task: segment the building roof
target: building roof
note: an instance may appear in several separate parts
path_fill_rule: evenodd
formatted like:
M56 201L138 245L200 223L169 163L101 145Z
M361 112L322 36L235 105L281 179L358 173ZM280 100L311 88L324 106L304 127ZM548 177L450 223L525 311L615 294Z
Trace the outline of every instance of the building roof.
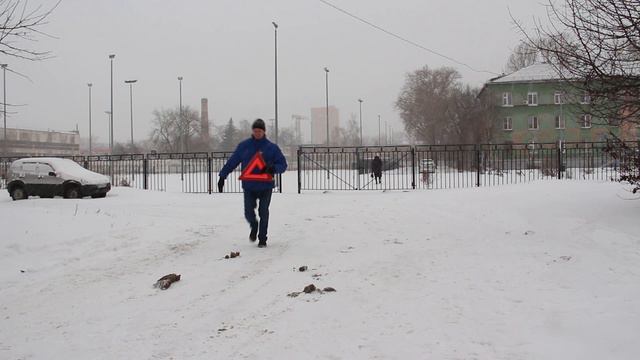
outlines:
M537 63L516 71L510 74L501 76L490 80L488 83L501 83L524 82L538 81L559 80L561 79L551 65L547 63Z

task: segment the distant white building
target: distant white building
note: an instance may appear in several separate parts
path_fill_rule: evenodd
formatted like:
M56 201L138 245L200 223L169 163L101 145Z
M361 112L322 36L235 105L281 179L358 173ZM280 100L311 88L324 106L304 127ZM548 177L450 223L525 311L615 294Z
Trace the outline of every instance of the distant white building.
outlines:
M313 144L322 145L326 145L327 135L327 107L320 107L318 108L311 108L311 138ZM339 116L339 110L334 106L329 106L328 110L329 118L329 139L331 144L332 137L340 127Z
M6 143L4 142L3 129L0 127L0 156L20 157L33 156L68 156L79 155L80 149L80 133L76 131L66 132L33 130L6 128Z

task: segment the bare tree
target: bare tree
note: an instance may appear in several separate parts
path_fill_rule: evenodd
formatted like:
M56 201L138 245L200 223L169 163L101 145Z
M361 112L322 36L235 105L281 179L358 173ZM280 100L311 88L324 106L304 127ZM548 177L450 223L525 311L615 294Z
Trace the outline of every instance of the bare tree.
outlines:
M396 104L404 123L407 135L418 141L433 144L440 144L470 142L484 142L490 139L491 118L482 112L488 108L481 106L482 102L477 96L479 90L466 87L459 81L460 75L455 69L445 67L433 70L425 67L407 75L407 79Z
M180 108L164 110L154 110L153 115L154 117L153 122L154 128L151 133L150 140L158 151L165 152L193 151L194 142L199 135L200 127L198 112L187 106L183 106L181 117Z
M25 0L0 0L0 53L6 56L15 57L33 61L46 59L51 57L50 51L37 50L27 44L37 42L38 36L51 36L42 31L42 27L48 23L47 19L57 7L60 4L61 0L56 3L50 8L45 8L41 5L34 8L29 8L29 2Z
M551 1L548 6L548 15L551 25L543 26L538 22L533 34L527 33L522 25L518 25L528 40L529 45L536 48L555 69L560 78L564 80L579 92L589 95L591 103L588 110L592 115L607 124L616 126L626 122L633 122L637 124L640 111L640 5L637 0L566 0L563 7Z
M509 57L507 63L505 67L505 73L511 73L531 65L535 64L539 59L539 50L527 42L520 42Z
M360 144L359 131L359 126L356 120L356 114L351 113L347 122L347 128L334 128L332 135L332 141L335 145L340 146L356 146Z
M458 91L455 95L454 99L455 103L455 121L452 121L450 125L451 139L459 143L474 144L485 143L493 138L494 133L496 129L494 107L488 97L480 96L480 89L467 86Z

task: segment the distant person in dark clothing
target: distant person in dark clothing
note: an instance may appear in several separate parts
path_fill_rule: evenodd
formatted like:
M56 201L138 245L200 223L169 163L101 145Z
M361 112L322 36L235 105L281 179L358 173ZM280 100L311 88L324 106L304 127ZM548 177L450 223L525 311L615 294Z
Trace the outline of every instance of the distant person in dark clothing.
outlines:
M264 120L256 119L252 126L252 137L241 142L219 173L218 190L222 193L226 177L241 163L243 171L241 178L244 195L244 207L245 217L250 226L250 233L249 237L251 241L259 240L258 247L266 247L269 216L269 207L274 184L273 175L283 173L287 168L287 162L279 147L266 138ZM256 217L255 209L258 205L259 223Z
M375 183L377 184L381 183L382 171L382 161L379 156L375 156L371 163L371 167L372 177L374 177Z

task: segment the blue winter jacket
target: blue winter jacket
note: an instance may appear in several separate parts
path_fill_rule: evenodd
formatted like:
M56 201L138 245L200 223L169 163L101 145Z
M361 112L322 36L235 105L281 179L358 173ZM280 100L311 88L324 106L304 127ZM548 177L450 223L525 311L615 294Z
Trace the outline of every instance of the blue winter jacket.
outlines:
M226 179L226 178L241 162L243 171L247 167L254 156L260 150L267 166L273 166L274 170L276 174L283 173L287 168L287 162L280 149L277 145L269 141L266 136L257 141L252 135L252 137L239 143L233 154L227 161L219 173L219 177ZM274 181L259 181L243 180L242 185L243 189L253 191L269 189L274 187ZM259 169L255 169L253 173L259 173Z

